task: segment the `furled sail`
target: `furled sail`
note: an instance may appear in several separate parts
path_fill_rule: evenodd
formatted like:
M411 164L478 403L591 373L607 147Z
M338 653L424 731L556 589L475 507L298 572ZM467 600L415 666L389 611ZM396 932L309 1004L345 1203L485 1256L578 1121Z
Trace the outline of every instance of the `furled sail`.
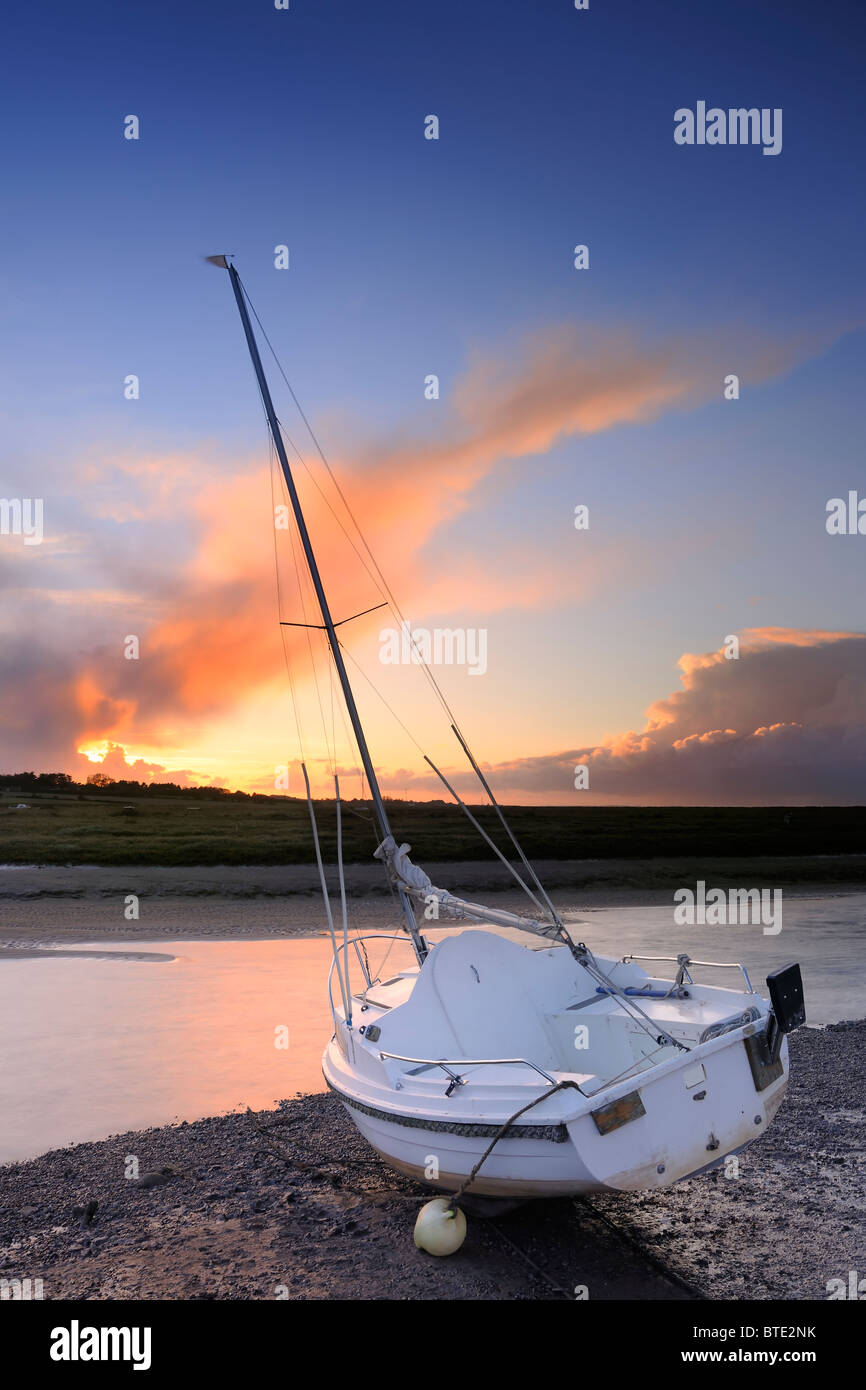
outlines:
M395 886L426 906L428 919L437 920L440 913L455 920L466 920L519 929L547 938L560 939L572 944L556 922L547 922L501 909L495 909L457 897L448 891L434 886L428 874L409 859L411 846L407 844L398 846L393 836L387 836L373 854L385 863Z

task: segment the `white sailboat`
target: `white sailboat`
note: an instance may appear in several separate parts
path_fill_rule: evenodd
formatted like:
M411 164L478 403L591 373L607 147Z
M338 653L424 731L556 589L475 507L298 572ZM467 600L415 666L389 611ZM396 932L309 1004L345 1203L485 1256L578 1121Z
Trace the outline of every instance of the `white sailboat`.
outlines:
M434 885L392 833L277 420L237 271L225 257L209 258L228 271L329 646L369 788L381 840L377 852L400 904L411 960L383 981L368 965L373 940L392 950L394 932L349 935L344 890L342 940L335 929L321 860L312 798L309 803L334 953L330 984L333 1034L323 1054L323 1076L369 1144L395 1169L459 1200L465 1196L514 1199L661 1188L715 1166L763 1134L783 1099L789 1076L786 1034L805 1020L799 965L791 965L768 976L769 1000L754 991L744 966L672 958L601 957L573 938L516 842L464 738L454 729L515 847L521 870L508 865L534 905L530 916L486 907ZM700 983L697 969L740 970L740 984Z

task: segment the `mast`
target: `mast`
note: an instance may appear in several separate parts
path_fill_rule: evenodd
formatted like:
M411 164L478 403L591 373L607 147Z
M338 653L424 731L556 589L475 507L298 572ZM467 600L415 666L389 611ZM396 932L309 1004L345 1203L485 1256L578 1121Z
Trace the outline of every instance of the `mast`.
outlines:
M235 267L222 257L213 257L212 262L224 266L228 271L273 440L282 469L304 553L350 720L369 787L382 841L392 837L391 828L348 676L289 462L245 302L243 290ZM419 931L411 903L402 885L396 886L407 927L420 962L426 957L427 947Z

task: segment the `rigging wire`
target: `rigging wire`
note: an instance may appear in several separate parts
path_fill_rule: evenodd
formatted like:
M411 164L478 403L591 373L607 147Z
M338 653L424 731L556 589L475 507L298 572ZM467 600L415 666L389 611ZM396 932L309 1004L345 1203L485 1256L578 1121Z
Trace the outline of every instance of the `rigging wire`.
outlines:
M360 541L370 560L375 574L364 564L365 569L388 602L394 615L405 628L418 658L418 662L443 708L451 721L457 723L456 717L415 640L408 621L403 614L398 601L378 563L342 488L331 467L319 441L299 401L244 285L241 281L243 293L282 378L288 390L326 471L350 519ZM292 447L302 465L309 474L308 466L294 443ZM328 504L333 516L338 520L333 508ZM324 501L328 501L316 484ZM353 545L363 564L363 558ZM347 539L352 540L341 526Z
M294 528L290 528L289 535L301 609L304 621L304 626L308 651L322 726L323 735L327 757L333 774L335 764L328 738L327 724L319 681L319 677L312 643L311 626L307 621L307 608L303 588L305 578L308 585L312 583L303 566L299 565L296 552Z
M491 789L462 734L456 725L452 725L452 729L464 749L465 753L500 820L515 848L521 861L539 890L552 917L557 926L562 927L562 923L555 908L532 865L530 864L505 817Z
M519 873L472 814L467 806L436 765L424 751L422 747L342 641L341 648L384 705L387 710L408 736L424 759L443 783L453 798L482 837L509 871L537 909L544 913L549 910L557 927L562 925L532 867L525 859L518 844L518 852L547 902L547 907L535 895L521 877ZM494 806L510 835L514 839L495 801Z
M346 646L344 642L340 641L341 650L348 656L355 668L378 697L389 713L400 726L421 754L426 758L424 751L411 731L402 720L358 662L352 653Z
M344 492L304 411L242 280L238 277L243 294L262 335L331 482L375 571L371 571L333 507L310 470L300 451L277 416L277 422L284 436L370 577L405 631L428 683L449 719L452 727L520 858L544 898L554 922L561 927L559 917L540 880L523 852L482 774L454 713L423 655L409 624L365 536ZM392 715L405 731L405 726L380 695ZM534 895L527 889L531 900L538 905ZM417 742L410 734L411 739L426 758Z
M464 812L471 823L505 866L512 874L519 885L539 910L544 913L546 909L540 900L534 895L517 870L507 859L471 812L466 804L431 759L425 755L425 759L457 803Z
M281 645L290 689L291 701L295 723L301 760L305 762L305 752L292 666L289 658L284 631L280 625ZM282 613L282 595L276 527L272 526L273 534L277 608L277 615L280 620ZM271 497L271 518L275 515L274 471L275 467L275 449L271 435L268 429Z

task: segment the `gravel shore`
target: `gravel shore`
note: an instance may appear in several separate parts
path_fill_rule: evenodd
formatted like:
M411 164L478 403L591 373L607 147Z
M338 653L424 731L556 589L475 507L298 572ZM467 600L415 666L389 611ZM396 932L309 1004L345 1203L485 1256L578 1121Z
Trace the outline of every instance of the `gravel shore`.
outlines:
M391 1172L363 1142L337 1101L327 1094L299 1097L258 1115L235 1114L130 1134L52 1152L32 1161L0 1168L0 1279L42 1279L45 1299L436 1299L537 1300L573 1298L576 1286L586 1285L590 1299L826 1299L828 1281L866 1268L866 1193L863 1182L866 1129L862 1091L866 1046L866 1021L802 1030L791 1038L792 1080L786 1101L769 1131L741 1157L739 1178L708 1174L657 1194L626 1194L528 1204L493 1221L470 1216L468 1239L458 1255L438 1261L415 1250L411 1230L425 1191Z

